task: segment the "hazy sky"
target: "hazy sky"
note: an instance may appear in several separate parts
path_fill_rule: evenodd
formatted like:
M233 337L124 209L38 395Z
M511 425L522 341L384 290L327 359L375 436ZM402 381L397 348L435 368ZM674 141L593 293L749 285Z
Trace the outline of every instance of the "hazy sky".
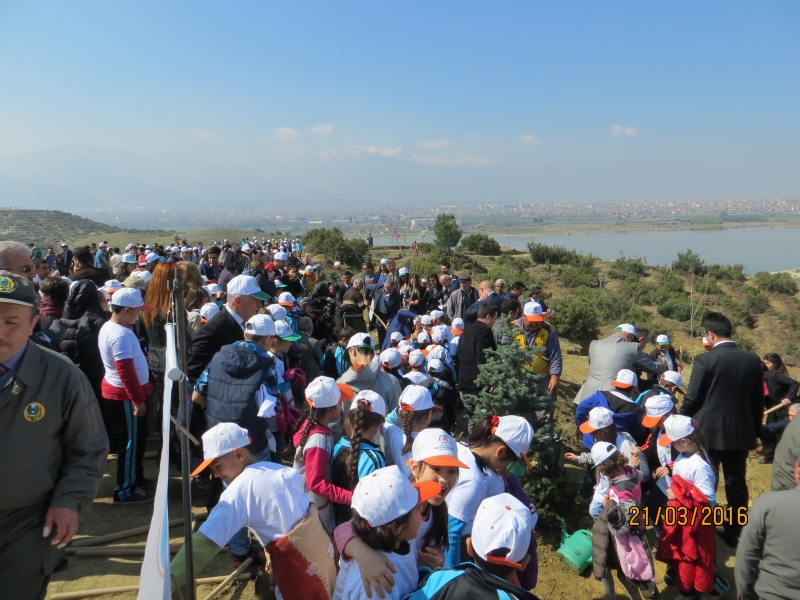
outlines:
M144 206L172 200L206 206L239 200L242 205L293 202L507 202L568 199L592 201L657 198L800 197L800 2L795 2L409 2L62 2L0 2L0 203L95 203Z

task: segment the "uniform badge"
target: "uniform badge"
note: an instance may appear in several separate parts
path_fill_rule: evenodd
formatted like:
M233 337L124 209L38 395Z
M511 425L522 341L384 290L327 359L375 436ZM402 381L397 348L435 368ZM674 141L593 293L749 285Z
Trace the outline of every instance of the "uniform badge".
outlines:
M37 402L32 402L25 407L23 415L26 420L30 422L37 422L42 419L45 415L45 409L43 405Z
M0 277L0 292L8 292L13 291L16 287L16 282L12 278L6 277Z

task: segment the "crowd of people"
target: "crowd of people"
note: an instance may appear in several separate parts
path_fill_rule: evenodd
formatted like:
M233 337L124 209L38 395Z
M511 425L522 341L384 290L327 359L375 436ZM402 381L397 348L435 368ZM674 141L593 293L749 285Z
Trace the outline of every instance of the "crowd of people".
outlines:
M280 598L316 599L477 597L531 599L539 576L535 528L539 513L519 480L532 468L527 454L538 426L554 416L486 415L475 410L474 396L494 388L476 383L487 350L514 343L532 350L531 366L542 392L557 397L563 366L560 339L541 287L485 280L474 286L470 272L453 275L445 262L438 272L421 278L390 258L363 263L361 273L314 264L298 239L254 239L192 246L130 243L123 251L104 242L71 250L0 241L0 410L3 414L2 450L27 456L11 466L14 479L29 484L0 495L0 598L42 598L56 562L52 546L64 547L78 529L78 510L95 497L108 453L117 458L115 506L151 503L156 480L145 477L142 463L147 433L159 430L160 410L179 411L177 390L170 404L163 405L168 322L183 319L192 404L190 432L203 443L191 449L193 489L206 497L209 516L193 537L194 570L199 573L225 546L236 568L249 558L262 565L268 552ZM720 597L730 585L715 570L716 538L737 550L736 585L740 598L799 598L800 564L794 515L800 474L799 385L776 353L759 358L733 343L731 322L719 312L703 317L705 353L694 357L690 382L684 386L682 360L663 333L648 354L651 332L627 323L589 346L590 373L575 399L575 424L586 450L565 457L587 468L582 494L593 522L593 572L609 598L615 598L613 571L631 598L656 598L655 559L667 564L666 582L679 590L679 598ZM773 468L773 491L750 504L746 475L748 453L755 448ZM175 315L170 285L181 268L185 314ZM186 555L181 549L170 566L175 586L184 586ZM178 431L170 441L171 461L180 465ZM716 503L719 485L724 485L726 505ZM647 526L656 529L655 546L646 537ZM34 553L44 561L22 561Z

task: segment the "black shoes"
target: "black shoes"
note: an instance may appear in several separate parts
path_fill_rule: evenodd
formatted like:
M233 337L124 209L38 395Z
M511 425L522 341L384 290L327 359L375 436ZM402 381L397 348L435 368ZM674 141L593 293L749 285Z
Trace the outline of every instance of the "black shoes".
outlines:
M125 498L121 498L118 491L114 491L113 505L118 506L142 504L152 502L154 497L154 494L137 487Z

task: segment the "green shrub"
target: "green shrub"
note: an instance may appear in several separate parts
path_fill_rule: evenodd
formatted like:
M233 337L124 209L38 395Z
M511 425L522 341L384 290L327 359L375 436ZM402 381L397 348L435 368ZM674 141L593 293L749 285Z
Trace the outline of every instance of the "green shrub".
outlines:
M588 287L598 286L598 278L599 272L596 268L584 267L579 268L568 266L560 267L559 274L559 279L562 285L567 288Z
M613 279L625 279L631 276L637 277L643 277L647 275L647 268L644 264L641 259L635 258L622 258L614 261L613 265L609 271L609 276Z
M685 293L684 280L681 278L667 271L663 273L659 286L661 288L671 293Z
M755 343L747 336L742 333L734 333L733 339L739 347L747 351L752 352L757 352L757 348Z
M658 306L657 311L662 317L673 319L680 321L690 321L692 314L692 308L690 302L670 301Z
M728 296L724 296L720 299L719 304L723 311L731 320L734 325L739 326L743 326L750 328L755 327L755 320L752 314L740 303Z
M700 257L697 253L695 253L689 248L685 253L678 252L678 259L672 263L672 266L675 271L684 275L690 275L692 268L694 268L694 274L697 276L705 274L706 270L705 262Z
M438 214L434 225L435 239L436 246L444 249L449 253L451 249L457 246L461 238L462 234L461 230L457 222L456 216L451 214Z
M745 298L744 305L747 310L754 314L760 314L766 311L770 305L769 297L763 292L748 286L745 291Z
M572 297L568 299L552 299L549 306L556 311L556 324L559 334L567 339L579 343L584 343L596 339L599 335L599 326L600 322L598 312L595 305L581 298Z
M527 246L529 252L532 260L537 264L546 264L544 263L569 265L575 267L590 267L594 264L595 260L592 256L582 254L573 250L568 249L563 246L550 246L546 244L531 242Z
M745 281L744 270L744 266L740 264L731 265L711 264L706 267L709 277L721 281Z
M435 246L433 243L427 242L419 242L418 245L420 252L424 253L428 253L434 250Z
M595 288L584 287L575 290L575 297L591 304L595 306L602 323L607 324L617 324L623 321L626 314L630 309L630 305L626 298L618 292L609 290L602 290Z
M308 251L313 254L322 254L332 261L338 260L350 267L360 270L362 261L371 260L369 248L365 240L361 239L346 239L339 228L322 228L312 229L302 236L302 240Z
M798 287L795 279L787 273L772 273L761 271L754 275L754 283L759 289L772 292L789 295L795 295L798 291Z
M461 247L467 250L478 254L495 256L501 254L500 244L495 240L484 234L479 233L467 235L461 239Z

